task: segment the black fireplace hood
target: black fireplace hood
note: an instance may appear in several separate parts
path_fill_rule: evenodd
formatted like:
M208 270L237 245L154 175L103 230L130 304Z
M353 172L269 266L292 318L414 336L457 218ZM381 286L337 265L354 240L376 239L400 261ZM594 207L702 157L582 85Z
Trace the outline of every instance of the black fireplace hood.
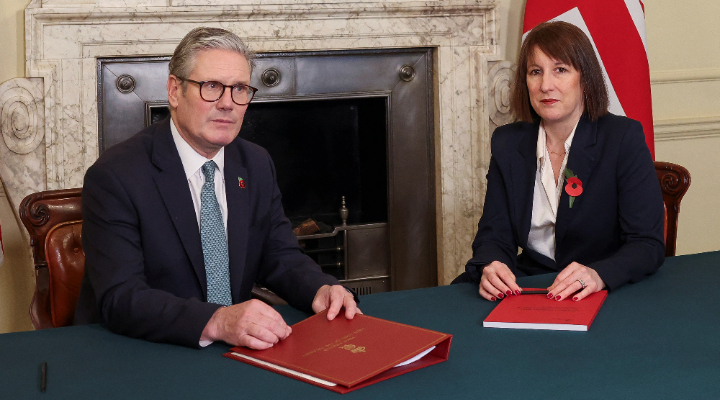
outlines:
M273 158L287 216L296 225L311 217L327 230L299 237L306 250L322 267L362 293L435 286L437 282L437 258L435 208L433 57L433 49L365 50L258 54L250 84L260 89L248 109L240 136L266 148ZM168 115L166 87L168 57L98 59L99 146L102 151ZM346 211L344 216L338 211L344 203Z

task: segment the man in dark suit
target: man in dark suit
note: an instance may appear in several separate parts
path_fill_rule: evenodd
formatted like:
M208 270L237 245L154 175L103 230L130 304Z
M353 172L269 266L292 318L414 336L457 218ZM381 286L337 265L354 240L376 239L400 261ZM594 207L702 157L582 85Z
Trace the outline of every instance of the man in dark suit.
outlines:
M171 118L151 126L126 141L106 151L86 173L82 197L83 243L86 258L85 275L75 318L75 323L105 322L111 330L129 336L196 347L219 341L264 350L291 334L291 329L273 308L249 297L255 281L267 286L299 309L318 312L328 308L328 319L332 319L344 308L347 319L359 312L352 294L302 253L283 210L272 161L265 150L237 137L248 105L256 89L250 87L251 54L237 36L221 29L199 28L192 31L180 42L171 60L167 86Z

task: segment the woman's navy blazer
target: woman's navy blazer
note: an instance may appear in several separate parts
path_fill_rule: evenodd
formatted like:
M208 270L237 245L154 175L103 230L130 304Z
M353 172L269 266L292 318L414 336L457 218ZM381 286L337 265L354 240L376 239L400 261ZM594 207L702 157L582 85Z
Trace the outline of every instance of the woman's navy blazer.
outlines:
M636 282L655 272L664 262L664 209L661 191L650 152L646 144L641 124L629 118L608 114L593 122L586 115L580 119L571 146L567 166L582 182L583 192L575 198L572 209L569 204L569 196L563 189L559 202L556 225L556 244L555 261L527 248L532 215L533 195L537 165L536 151L539 123L518 122L496 128L491 141L492 156L487 177L487 190L483 213L473 245L473 256L465 267L471 280L479 281L484 266L495 260L506 263L517 277L559 271L574 261L594 269L611 290L629 282ZM518 248L523 250L518 256Z

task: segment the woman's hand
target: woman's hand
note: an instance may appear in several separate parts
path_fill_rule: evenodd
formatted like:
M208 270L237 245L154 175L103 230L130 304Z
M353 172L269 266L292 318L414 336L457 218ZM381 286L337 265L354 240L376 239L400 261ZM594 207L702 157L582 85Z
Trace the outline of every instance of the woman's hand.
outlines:
M507 265L498 261L494 261L484 267L480 281L479 290L480 296L491 301L495 301L498 299L502 299L505 295L520 294L521 289L516 283L516 278Z
M605 287L605 284L596 271L593 269L576 262L573 262L560 272L553 283L548 289L548 298L553 298L559 301L568 298L572 295L572 300L578 301L593 293L600 291Z

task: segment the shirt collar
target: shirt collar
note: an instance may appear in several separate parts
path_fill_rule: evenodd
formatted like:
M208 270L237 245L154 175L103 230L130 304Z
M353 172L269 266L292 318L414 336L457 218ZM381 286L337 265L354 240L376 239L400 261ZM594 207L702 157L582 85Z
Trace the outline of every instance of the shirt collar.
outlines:
M539 126L538 139L537 143L536 156L537 160L542 160L545 155L548 152L546 148L546 132L541 122ZM576 129L579 123L579 119L578 121L568 137L564 143L564 146L566 154L570 154L569 153Z
M192 148L180 135L171 117L171 124L170 124L172 136L182 162L186 177L188 179L200 169L208 160L207 158L201 155ZM216 164L222 176L224 176L224 146L220 150L212 159Z

